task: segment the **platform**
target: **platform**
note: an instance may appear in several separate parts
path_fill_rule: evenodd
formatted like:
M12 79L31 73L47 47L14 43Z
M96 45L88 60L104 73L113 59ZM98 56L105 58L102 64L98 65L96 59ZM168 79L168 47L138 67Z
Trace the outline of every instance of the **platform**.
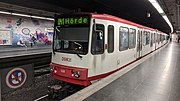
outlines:
M52 50L52 46L42 46L44 47L40 46L42 47L35 46L34 47L30 48L32 47L7 47L9 48L5 47L0 47L0 58L13 57L25 55L37 54L46 53L50 53Z
M108 79L105 78L102 82L93 85L91 85L95 87L88 86L90 87L85 88L85 91L81 91L76 94L73 95L68 98L64 99L64 101L68 101L74 99L86 101L179 101L180 97L180 67L180 44L176 43L170 43L170 44L166 46L162 49L155 53L152 53L156 55L154 55L125 74L117 78L116 80L112 81L111 80L109 84L103 84L110 81L108 81L117 77L114 77L119 75L117 74L111 77L107 77ZM96 90L96 89L101 89L97 91ZM103 86L105 87L101 87L101 85Z
M40 46L28 47L5 47L1 46L0 49L0 97L0 101L32 101L46 94L47 94L47 89L48 85L55 82L49 75L49 65L51 61L51 53L52 49L51 46L44 46L38 47ZM16 75L15 79L14 80L14 75ZM13 88L13 87L18 87L14 89Z

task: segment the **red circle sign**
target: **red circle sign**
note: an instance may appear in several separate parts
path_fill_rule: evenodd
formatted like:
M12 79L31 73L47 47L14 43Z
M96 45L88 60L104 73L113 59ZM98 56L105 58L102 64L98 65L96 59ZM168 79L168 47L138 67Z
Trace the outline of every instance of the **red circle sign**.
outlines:
M18 88L22 86L25 82L27 76L25 70L21 68L15 68L13 69L7 74L6 79L6 84L11 88Z

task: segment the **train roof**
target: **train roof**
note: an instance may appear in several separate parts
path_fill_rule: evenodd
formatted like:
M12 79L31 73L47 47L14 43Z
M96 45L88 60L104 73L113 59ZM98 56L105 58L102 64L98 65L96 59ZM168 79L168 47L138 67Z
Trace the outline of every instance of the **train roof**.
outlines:
M127 20L114 16L106 14L100 14L94 13L90 13L90 14L92 17L93 18L107 20L118 22L124 23L127 24L141 28L153 31L159 32L161 34L166 34L162 32L156 29L155 29L141 25Z
M79 12L74 14L86 14L91 16L92 18L99 19L112 21L119 22L134 26L144 29L145 29L158 32L162 34L166 34L162 32L156 29L155 29L148 27L135 23L131 21L126 20L112 15L104 14L93 13L83 12Z
M124 19L114 16L106 14L99 14L91 13L92 17L93 18L107 20L118 22L124 23L127 24L141 28L147 29L153 31L157 31L155 29L144 26L130 21Z

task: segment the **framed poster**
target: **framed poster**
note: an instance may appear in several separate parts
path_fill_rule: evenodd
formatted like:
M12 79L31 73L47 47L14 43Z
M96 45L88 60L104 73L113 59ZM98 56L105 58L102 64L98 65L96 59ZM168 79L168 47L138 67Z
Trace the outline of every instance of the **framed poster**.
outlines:
M12 45L12 35L10 30L4 30L0 29L0 45Z

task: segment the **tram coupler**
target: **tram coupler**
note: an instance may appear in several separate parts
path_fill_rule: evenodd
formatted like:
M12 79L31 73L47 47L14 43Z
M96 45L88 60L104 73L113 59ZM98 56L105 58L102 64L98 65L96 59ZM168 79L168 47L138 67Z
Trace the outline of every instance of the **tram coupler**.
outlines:
M48 94L49 98L54 99L58 98L59 96L60 89L63 87L60 85L54 85L52 86L48 86Z
M74 88L74 86L69 84L64 84L66 85L58 85L48 86L48 95L50 99L56 99L61 100L66 97L76 92L77 91L75 86Z

